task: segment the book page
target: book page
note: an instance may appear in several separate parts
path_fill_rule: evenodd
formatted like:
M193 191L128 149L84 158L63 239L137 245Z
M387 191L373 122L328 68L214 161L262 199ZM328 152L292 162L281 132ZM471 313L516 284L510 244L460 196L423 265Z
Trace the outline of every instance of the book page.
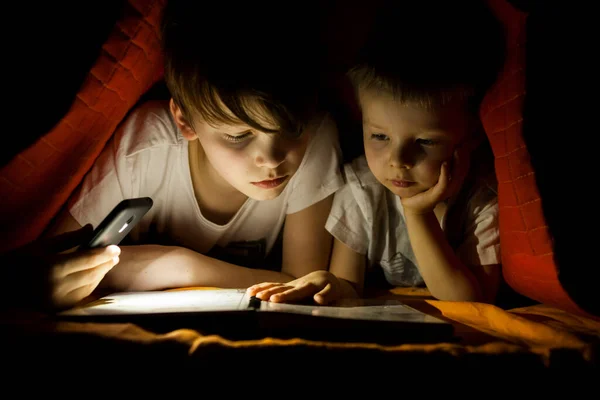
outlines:
M114 315L131 315L191 312L237 311L246 307L243 303L245 296L245 289L224 289L220 290L190 290L168 291L138 292L114 293L78 308L70 309L58 315L71 316Z
M366 300L349 300L339 302L332 306L303 305L276 303L262 301L259 311L293 313L324 317L357 320L368 320L429 323L446 323L446 322L410 307L405 305L399 301L389 300L375 302Z

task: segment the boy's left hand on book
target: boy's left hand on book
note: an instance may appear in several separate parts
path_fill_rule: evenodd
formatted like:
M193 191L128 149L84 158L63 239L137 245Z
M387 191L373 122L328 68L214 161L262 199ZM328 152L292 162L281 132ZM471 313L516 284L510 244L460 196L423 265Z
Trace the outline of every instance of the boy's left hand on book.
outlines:
M262 300L280 303L290 303L308 299L312 297L317 304L325 305L340 299L343 295L341 283L336 276L327 271L315 271L302 277L286 283L267 282L251 286L247 290L248 294L256 297Z

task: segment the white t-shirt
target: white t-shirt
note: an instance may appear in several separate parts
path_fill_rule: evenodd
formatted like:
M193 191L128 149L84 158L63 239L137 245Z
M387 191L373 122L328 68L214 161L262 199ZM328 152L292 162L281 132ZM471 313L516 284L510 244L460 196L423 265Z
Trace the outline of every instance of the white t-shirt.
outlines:
M130 233L127 244L155 243L181 246L240 265L255 266L270 253L281 231L287 214L298 212L329 196L344 184L340 166L341 157L336 127L331 118L326 116L312 135L301 165L281 194L275 199L263 201L248 199L226 225L218 225L204 218L194 194L188 159L188 143L177 127L168 108L168 102L152 101L142 105L129 116L111 139L72 197L69 204L70 213L82 225L90 222L95 228L115 205L123 199L148 196L154 201L153 207Z
M336 192L326 228L331 234L356 252L367 256L369 268L381 267L387 281L394 286L419 286L424 284L409 240L400 199L380 183L371 172L364 156L360 156L343 167L347 183L343 188ZM497 192L492 181L487 180L467 191L466 201L450 199L447 211L440 220L440 224L457 255L465 264L471 266L500 264L500 241L499 237Z

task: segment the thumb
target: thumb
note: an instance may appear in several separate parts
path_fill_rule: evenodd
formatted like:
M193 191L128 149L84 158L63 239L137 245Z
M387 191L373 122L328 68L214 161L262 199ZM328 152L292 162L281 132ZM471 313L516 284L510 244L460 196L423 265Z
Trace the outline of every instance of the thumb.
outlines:
M323 289L314 295L314 298L315 302L321 305L326 305L336 300L336 294L331 283L328 283Z
M82 244L90 240L93 232L93 228L91 224L86 224L86 225L76 230L62 233L49 239L48 238L47 247L51 251L59 253L67 250Z

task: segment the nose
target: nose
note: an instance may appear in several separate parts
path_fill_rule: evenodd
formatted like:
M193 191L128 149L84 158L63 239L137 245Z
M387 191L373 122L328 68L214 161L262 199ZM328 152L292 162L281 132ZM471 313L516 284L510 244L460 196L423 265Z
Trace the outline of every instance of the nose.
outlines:
M389 159L389 164L391 167L403 169L409 169L413 168L416 162L416 154L415 149L412 143L401 143L393 149L391 149Z
M283 163L286 157L287 152L285 146L283 146L280 139L271 135L259 145L255 157L255 164L259 167L265 167L271 169L275 169Z

